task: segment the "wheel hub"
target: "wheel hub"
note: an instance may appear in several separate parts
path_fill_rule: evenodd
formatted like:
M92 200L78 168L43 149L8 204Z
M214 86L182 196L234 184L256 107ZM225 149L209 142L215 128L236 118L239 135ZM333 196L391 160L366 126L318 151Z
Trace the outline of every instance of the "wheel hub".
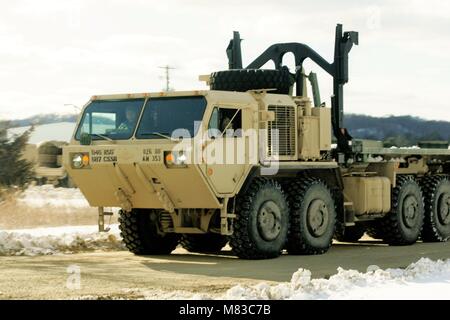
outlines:
M440 196L438 203L438 218L440 223L444 225L446 225L450 224L450 194L446 193Z
M279 235L281 231L281 210L275 202L271 201L265 201L261 206L258 213L257 220L258 230L262 238L267 241L271 241L276 239Z
M408 195L404 200L402 208L402 214L404 223L407 228L412 228L414 227L416 223L416 219L419 205L417 199L412 195Z
M326 232L328 224L329 216L329 211L325 202L321 199L317 199L312 201L309 206L307 212L307 218L308 228L311 234L316 237L320 237Z

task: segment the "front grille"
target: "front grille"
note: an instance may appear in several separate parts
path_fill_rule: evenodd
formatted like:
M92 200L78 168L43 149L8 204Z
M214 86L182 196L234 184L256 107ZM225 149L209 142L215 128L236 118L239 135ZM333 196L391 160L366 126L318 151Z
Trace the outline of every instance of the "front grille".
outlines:
M275 121L268 121L268 156L295 156L295 107L291 106L286 106L270 105L267 109L275 112ZM275 130L279 130L277 135Z

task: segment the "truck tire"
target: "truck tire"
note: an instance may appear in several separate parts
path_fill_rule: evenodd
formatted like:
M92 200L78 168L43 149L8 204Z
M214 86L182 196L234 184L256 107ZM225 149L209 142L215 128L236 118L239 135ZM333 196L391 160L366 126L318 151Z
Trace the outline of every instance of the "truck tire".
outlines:
M443 175L438 175L434 176L430 176L423 179L421 183L424 195L425 209L425 214L424 225L421 236L422 240L426 242L444 242L450 239L450 181L449 176Z
M422 193L419 185L412 176L397 176L397 180L396 187L392 189L391 206L391 210L381 221L383 240L391 245L409 245L415 243L420 236L424 220L424 205Z
M342 231L338 232L335 233L335 239L341 242L357 242L364 234L366 230L365 227L360 224L356 224L355 226L351 226L347 227Z
M314 178L305 178L293 182L290 186L288 194L288 200L290 207L290 228L288 237L287 248L289 254L304 254L308 255L315 254L324 254L331 246L333 237L335 233L336 221L336 214L335 203L330 190L325 183L318 179Z
M210 79L210 86L211 90L233 91L244 92L249 90L264 89L277 89L268 93L284 94L288 94L293 81L289 72L288 68L285 67L280 70L248 69L240 69L221 71L212 73Z
M156 224L157 219L152 219L152 215L157 218L157 212L153 210L141 210L133 209L132 212L125 212L122 210L119 211L119 228L121 232L121 236L128 250L137 255L158 255L169 254L177 247L179 240L179 234L169 233L164 234L158 233L158 228Z
M76 188L76 186L73 180L70 176L66 175L64 178L58 179L58 183L57 183L56 187L61 188Z
M270 179L258 177L254 179L244 193L237 196L236 201L236 218L234 221L234 231L230 238L230 245L234 254L241 258L248 259L264 259L277 257L281 254L286 242L289 224L289 211L287 201L279 184L275 181Z
M183 234L180 241L181 246L185 249L190 252L205 253L215 253L220 252L222 248L226 245L228 241L227 237L219 234L213 233L208 233L206 234Z
M371 238L376 239L384 239L383 227L379 219L369 222L366 232Z
M62 153L62 149L59 147L53 142L46 142L42 144L37 148L38 154L38 165L43 167L56 168L57 166L57 156Z
M57 163L56 165L57 159L57 155L49 154L39 154L38 157L38 165L42 167L55 168L57 167Z

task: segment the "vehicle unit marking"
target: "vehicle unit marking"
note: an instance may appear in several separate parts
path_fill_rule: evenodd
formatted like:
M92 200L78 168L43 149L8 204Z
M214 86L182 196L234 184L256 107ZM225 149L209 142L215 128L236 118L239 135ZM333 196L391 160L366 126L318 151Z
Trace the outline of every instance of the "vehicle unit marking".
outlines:
M162 160L162 150L159 148L144 148L142 152L142 162L161 162Z
M98 149L96 150L91 150L91 161L92 163L109 162L117 162L117 157L115 154L115 150L113 149L109 149L101 150L103 149Z

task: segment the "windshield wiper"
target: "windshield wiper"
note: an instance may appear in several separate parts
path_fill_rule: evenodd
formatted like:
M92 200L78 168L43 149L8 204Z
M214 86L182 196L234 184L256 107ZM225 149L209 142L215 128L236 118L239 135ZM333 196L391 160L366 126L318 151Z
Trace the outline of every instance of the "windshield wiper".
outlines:
M104 135L99 134L91 133L91 136L97 136L104 139L108 141L114 142L114 140Z
M146 133L141 133L141 135L145 136L154 135L159 136L165 138L169 140L178 140L180 139L170 137L170 136L157 132L148 132Z

